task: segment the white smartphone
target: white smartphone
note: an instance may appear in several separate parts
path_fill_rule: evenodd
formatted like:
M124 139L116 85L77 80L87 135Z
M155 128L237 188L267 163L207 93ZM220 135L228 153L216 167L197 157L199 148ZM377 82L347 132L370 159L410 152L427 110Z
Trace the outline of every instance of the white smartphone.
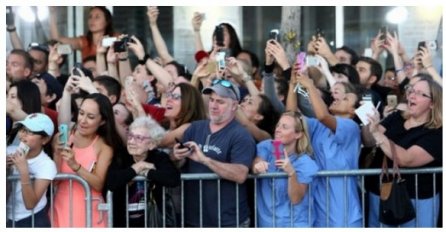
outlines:
M105 37L107 38L103 38L102 41L102 46L105 47L109 47L118 39L115 37Z
M226 66L225 60L226 56L226 53L223 51L219 51L221 52L218 52L216 56L216 60L218 65L218 68L220 71L225 70Z
M22 142L20 142L18 147L17 150L21 155L26 157L29 151L30 147L26 144Z
M312 55L307 55L305 58L305 65L308 67L313 66L317 66L319 65L319 61L317 57Z
M61 55L68 55L72 53L72 49L70 45L68 44L59 44L57 47L57 53Z
M397 96L392 94L393 95L387 95L387 106L394 108L396 108L397 104L398 104L397 100Z

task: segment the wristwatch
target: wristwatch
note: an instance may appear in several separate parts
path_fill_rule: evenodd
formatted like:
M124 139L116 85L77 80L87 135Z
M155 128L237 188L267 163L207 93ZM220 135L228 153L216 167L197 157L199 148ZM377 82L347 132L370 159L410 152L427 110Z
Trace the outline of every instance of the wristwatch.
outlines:
M145 54L144 58L142 60L138 60L138 64L143 65L145 65L146 61L150 58L150 55L149 54Z

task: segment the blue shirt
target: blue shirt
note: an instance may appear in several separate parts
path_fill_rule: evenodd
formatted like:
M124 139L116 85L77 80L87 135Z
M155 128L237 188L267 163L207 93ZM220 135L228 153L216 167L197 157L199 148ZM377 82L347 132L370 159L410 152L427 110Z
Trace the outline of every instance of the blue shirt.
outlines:
M183 138L184 142L191 141L195 141L206 156L218 161L228 163L241 164L249 168L251 167L256 148L254 140L247 130L235 120L233 120L223 128L213 134L209 127L209 120L194 121L189 128L185 131ZM218 194L220 194L220 208L221 226L228 226L235 227L237 224L236 218L237 206L239 211L239 223L244 222L249 216L246 183L239 185L238 190L239 205L236 204L236 183L232 181L221 179L220 184L220 193L218 193L218 184L216 180L206 180L202 181L202 205L203 227L218 227ZM185 217L187 225L196 226L200 226L200 190L198 181L185 181L184 186L185 196ZM189 159L187 159L182 169L182 173L213 173L213 171L206 166Z
M298 204L292 205L288 195L288 178L279 178L275 179L273 187L273 179L265 178L257 179L257 201L258 223L258 227L312 227L309 215L309 203L312 198L307 190L303 198ZM302 154L298 155L294 153L289 155L290 161L297 175L298 182L302 184L310 184L319 169L314 160L307 154ZM284 172L275 166L275 161L274 148L272 144L272 140L264 140L257 145L257 149L258 157L269 163L267 173L277 172ZM310 217L314 220L314 214ZM273 203L273 193L274 195L274 206Z
M358 160L360 152L360 128L353 120L339 117L336 117L337 126L334 132L316 119L306 117L311 141L315 155L316 162L322 170L351 170L358 169ZM317 177L313 182L316 219L314 227L357 227L362 226L362 214L358 191L358 187L356 183L356 177L347 177L345 182L343 176L331 177L327 181L326 177ZM329 196L329 202L327 202L327 193ZM327 214L329 217L329 221L327 225Z

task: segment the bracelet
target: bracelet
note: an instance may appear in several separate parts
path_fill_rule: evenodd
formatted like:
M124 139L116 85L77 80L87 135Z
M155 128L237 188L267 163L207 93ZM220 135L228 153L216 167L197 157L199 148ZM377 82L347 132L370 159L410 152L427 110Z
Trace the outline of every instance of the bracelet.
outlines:
M6 30L9 32L13 32L16 31L16 27L15 26L12 28L8 28L7 26Z
M142 60L138 60L138 64L142 65L146 65L145 64L150 57L150 55L149 54L145 54L145 55Z
M128 57L124 58L119 58L119 61L127 61L128 59Z
M293 173L288 174L288 177L292 177L295 173L295 171L291 172Z
M396 69L395 72L397 74L402 71L404 71L404 69L402 68L400 69Z
M79 164L78 168L74 169L76 170L73 169L73 171L77 173L81 168L82 166Z

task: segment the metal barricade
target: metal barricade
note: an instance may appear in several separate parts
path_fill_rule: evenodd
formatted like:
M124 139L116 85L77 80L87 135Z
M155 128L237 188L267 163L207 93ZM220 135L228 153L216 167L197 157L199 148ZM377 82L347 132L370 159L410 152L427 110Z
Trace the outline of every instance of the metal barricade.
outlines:
M178 227L185 227L186 223L184 219L185 214L184 203L184 185L186 181L199 181L198 196L199 194L199 204L200 209L199 216L200 227L203 227L203 201L202 197L205 190L202 185L203 181L215 180L217 183L217 200L214 204L218 211L218 225L215 227L221 227L221 217L220 210L222 204L228 204L228 202L221 202L220 185L221 187L221 179L218 175L211 173L203 174L181 174L180 194L177 198L180 200L179 215L180 217ZM362 169L360 170L326 171L319 171L315 178L324 178L328 180L335 177L344 179L344 187L348 177L357 177L357 187L360 189L362 213L363 217L361 226L365 227L365 198L364 177L370 175L379 175L382 169ZM82 185L86 193L85 197L86 205L86 210L85 214L86 220L86 227L91 227L91 210L92 204L90 188L87 182L77 175L67 174L58 174L54 181L63 180L77 181ZM275 186L275 180L279 178L287 178L288 176L284 173L269 173L257 175L249 175L248 178L254 180L254 207L251 212L253 215L253 224L256 228L258 223L257 206L257 179L271 179L273 189ZM418 174L433 174L432 182L435 183L436 174L442 173L442 167L435 168L407 169L400 169L401 174L415 174L415 185L418 185ZM99 209L108 212L108 227L113 227L113 211L112 192L108 191L107 196L107 203L99 204ZM144 199L147 199L147 183L145 177L137 176L132 181L143 181L144 185ZM50 186L50 219L52 222L52 211L54 183ZM309 202L308 216L309 224L311 224L313 212L313 201ZM165 206L164 201L167 188L163 187L163 198L162 211L165 212ZM9 176L6 181L18 181L20 176ZM238 193L238 184L236 184L236 204L238 205L239 198ZM242 222L238 221L239 215L239 209L238 206L236 210L237 225ZM166 227L166 215L162 214L163 227ZM127 209L126 216L127 227L129 225L129 214ZM129 199L128 185L126 188L126 199ZM308 194L312 194L311 183L308 189ZM418 192L416 192L416 197L415 201L418 205ZM433 192L436 192L435 185L433 183ZM330 207L329 197L326 206ZM272 222L275 226L275 215ZM274 194L271 200L275 201ZM143 211L147 214L147 208ZM147 222L145 219L145 226L147 226ZM294 212L291 209L291 216ZM392 174L392 169L388 171ZM439 202L434 203L434 205L439 204ZM344 214L349 213L344 210ZM128 200L126 204L128 209ZM275 212L273 208L273 216Z
M53 222L54 214L52 204L53 206L54 192L54 181L65 180L69 180L71 188L73 181L77 182L84 188L85 194L85 200L86 206L85 219L86 223L85 227L91 227L92 223L92 218L91 214L92 208L92 200L91 196L90 187L86 181L82 178L77 175L60 173L56 175L56 176L50 185L50 188L48 189L47 196L49 193L49 200L48 198L49 205L47 202L47 208L49 208L49 213L50 221ZM20 180L20 176L15 175L13 176L8 176L6 180L12 182L12 191L15 191L15 183ZM15 227L14 216L15 214L13 210L12 216L13 214L13 223L12 227ZM34 225L34 212L32 212L32 225ZM30 178L34 181L34 176ZM15 201L11 204L15 205ZM72 218L72 215L69 216ZM73 203L71 200L71 204Z

